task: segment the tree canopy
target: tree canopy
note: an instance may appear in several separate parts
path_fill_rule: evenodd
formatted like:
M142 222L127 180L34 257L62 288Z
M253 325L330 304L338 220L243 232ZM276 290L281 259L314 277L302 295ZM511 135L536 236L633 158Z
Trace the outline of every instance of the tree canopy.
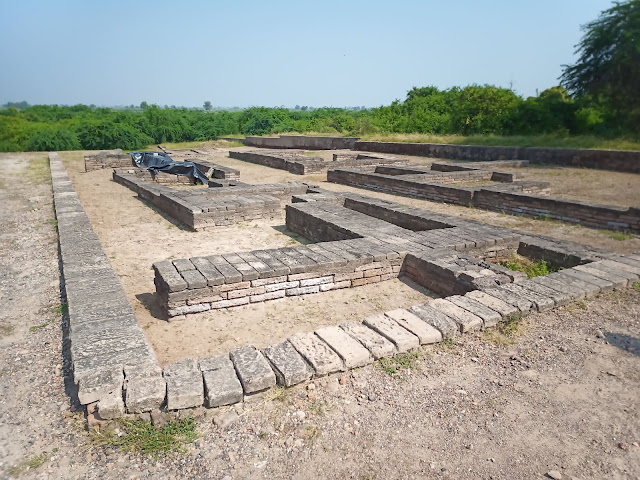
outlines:
M580 97L592 97L594 102L600 103L611 110L611 114L618 117L623 126L640 132L640 0L629 0L625 2L614 2L612 7L602 12L598 19L582 26L584 34L575 52L580 56L575 64L564 66L564 72L560 78L562 83L572 95Z

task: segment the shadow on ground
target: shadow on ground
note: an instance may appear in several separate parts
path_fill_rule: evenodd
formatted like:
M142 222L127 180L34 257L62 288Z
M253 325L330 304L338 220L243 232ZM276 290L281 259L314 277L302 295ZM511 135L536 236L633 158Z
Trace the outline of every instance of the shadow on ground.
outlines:
M606 340L611 344L636 356L640 356L640 339L626 334L610 332L606 332L605 335Z
M161 320L168 320L167 314L165 310L162 306L157 294L155 293L144 293L140 294L137 294L136 297L147 311L155 318Z
M295 246L299 243L305 245L315 243L302 236L290 230L284 225L279 225L271 227L275 230L289 237L293 240L291 241L292 245L290 246Z

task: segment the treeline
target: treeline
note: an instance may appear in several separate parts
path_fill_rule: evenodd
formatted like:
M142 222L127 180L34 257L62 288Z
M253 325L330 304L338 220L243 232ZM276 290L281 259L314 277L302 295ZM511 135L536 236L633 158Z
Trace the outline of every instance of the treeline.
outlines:
M561 135L590 134L610 137L629 134L638 136L637 124L621 122L615 112L609 111L591 97L572 98L562 87L554 87L544 91L537 96L524 99L508 89L487 85L441 90L435 87L412 88L404 101L395 101L391 105L365 110L350 110L338 108L318 108L313 110L255 107L240 111L211 111L165 108L145 105L141 110L98 108L81 105L71 106L55 106L37 105L22 109L6 108L0 110L0 151L42 151L88 149L139 149L156 143L211 140L219 136L276 134L286 132L310 132L358 136L380 133L396 133L529 135L549 133Z

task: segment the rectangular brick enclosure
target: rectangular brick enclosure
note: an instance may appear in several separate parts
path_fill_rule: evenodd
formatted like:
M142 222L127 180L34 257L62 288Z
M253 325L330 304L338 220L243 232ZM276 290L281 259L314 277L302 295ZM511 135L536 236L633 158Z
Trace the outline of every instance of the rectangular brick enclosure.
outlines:
M433 163L431 171L419 168L385 167L380 166L369 169L344 169L328 170L327 181L400 195L497 211L512 214L560 220L590 227L640 232L640 208L601 205L549 197L547 182L518 181L516 175L510 173L488 170L486 166L462 165L450 165ZM478 186L457 186L456 183L470 182L479 182ZM501 182L493 185L482 185L483 181L490 181Z
M232 139L253 147L288 149L294 148L314 150L348 149L398 155L408 155L470 161L524 160L534 163L542 163L635 173L640 173L640 152L633 151L531 147L465 145L422 143L364 141L351 137L333 137L289 136L283 135L279 137L246 137L246 139Z
M98 154L92 155L85 155L84 157L85 171L88 172L107 168L130 167L134 164L130 155L128 154L122 154L121 148L116 150L99 152Z
M330 196L326 193L296 196L293 203L286 207L288 228L317 243L309 245L231 254L216 252L206 256L158 262L154 264L156 290L170 318L211 310L380 282L404 275L433 291L442 294L462 294L480 288L490 288L524 279L523 275L486 261L504 259L517 252L535 258L542 258L557 266L572 266L598 258L596 251L564 243L560 245L540 237L533 237L505 228L489 226L481 223L352 194Z
M288 202L293 195L306 193L310 187L306 184L295 182L261 185L252 185L232 180L211 180L208 188L195 187L181 190L149 181L147 172L136 170L115 169L113 173L113 180L131 189L152 205L195 231L229 225L241 221L272 217L280 214L282 209L281 201Z
M332 168L338 168L377 165L399 165L408 164L407 160L388 156L364 154L355 155L334 155L333 162L326 162L320 156L309 156L300 151L265 150L235 151L229 151L229 157L274 168L285 170L291 173L301 175L323 173Z

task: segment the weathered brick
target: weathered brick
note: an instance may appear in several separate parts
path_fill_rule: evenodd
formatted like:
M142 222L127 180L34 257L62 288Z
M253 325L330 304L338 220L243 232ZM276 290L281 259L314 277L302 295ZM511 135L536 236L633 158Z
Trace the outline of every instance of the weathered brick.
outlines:
M368 350L343 330L336 326L330 326L315 330L316 335L326 343L338 354L345 364L346 368L354 368L363 366L373 362L373 358Z
M321 290L319 290L319 286L310 286L306 287L301 287L289 289L286 290L286 295L289 296L301 295L306 294L317 293Z
M419 346L419 341L418 337L402 327L398 323L382 314L376 314L368 317L364 319L363 324L367 326L386 338L394 344L398 352L404 352Z
M262 352L271 364L276 375L278 385L289 387L308 380L313 375L313 371L303 358L288 341L267 347Z
M275 375L268 362L260 352L250 345L232 350L230 353L230 357L233 362L234 366L244 390L244 394L252 394L269 388L275 385Z
M442 341L442 336L441 332L412 313L404 309L397 309L391 311L385 312L384 315L395 321L401 326L418 337L421 345L435 343Z
M322 376L339 371L343 371L345 367L342 361L336 353L325 343L312 333L305 333L290 337L289 341L293 346L306 360L314 370L316 376Z

